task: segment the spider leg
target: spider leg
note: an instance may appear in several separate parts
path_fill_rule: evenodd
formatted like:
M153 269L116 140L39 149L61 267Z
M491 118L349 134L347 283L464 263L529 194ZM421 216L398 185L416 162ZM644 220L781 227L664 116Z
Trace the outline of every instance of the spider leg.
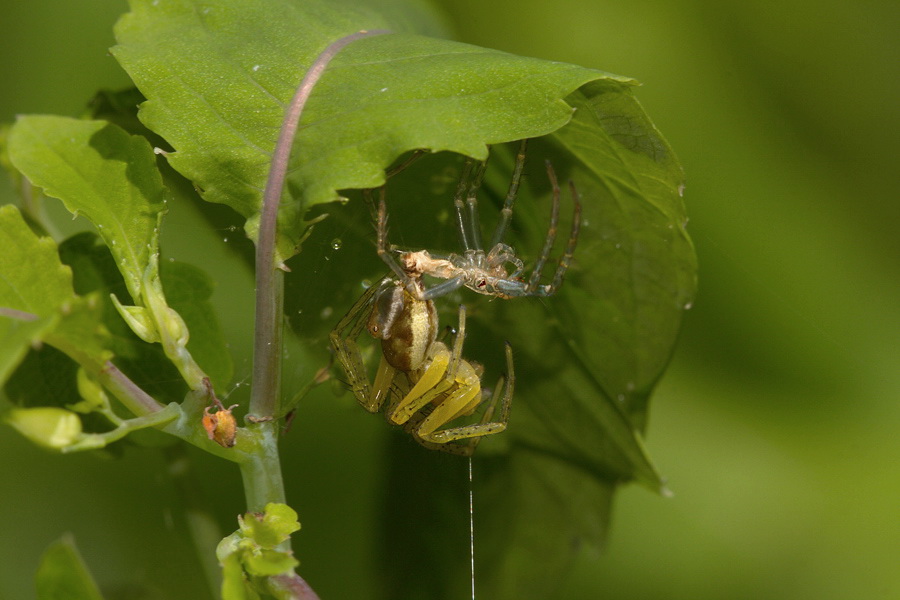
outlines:
M466 201L469 223L471 249L478 251L483 251L481 236L479 217L477 205L477 191L481 187L487 166L487 159L479 164L469 185Z
M369 314L375 295L382 287L385 279L381 283L371 286L355 303L330 334L330 343L347 377L349 387L356 397L359 403L371 412L378 411L377 406L373 411L365 365L358 345L357 340L368 320L364 317Z
M513 174L498 224L492 236L491 245L492 248L503 241L507 229L512 217L513 209L513 205L517 197L518 190L526 159L527 139L523 139L520 144L515 163Z
M536 262L531 276L526 286L526 294L532 294L538 287L543 268L549 256L551 250L556 238L558 225L560 198L561 194L556 175L549 160L546 163L547 172L552 188L552 200L550 222L548 231L543 248Z
M370 412L378 412L391 392L391 387L397 370L387 360L383 353L381 358L374 382L370 393L364 406Z
M506 342L507 376L499 379L487 408L484 413L479 423L430 432L425 431L425 422L431 415L425 419L418 434L422 439L423 445L456 454L471 455L474 451L482 437L504 431L507 427L515 384L515 378L511 346ZM500 414L496 421L491 421L498 402L500 402ZM452 444L458 440L469 440L465 443ZM477 401L472 410L478 405Z
M464 208L463 197L465 193L467 183L471 173L474 162L472 159L467 159L464 165L457 187L454 197L454 203L457 228L461 249L465 252L471 249L471 247L465 225Z
M466 279L464 274L460 274L439 284L427 288L421 297L426 300L430 300L449 293L465 285Z
M422 149L416 149L402 162L391 168L386 171L385 175L387 179L399 174L427 153L427 151Z
M439 394L444 392L452 385L453 381L445 381L447 368L451 358L451 354L447 348L439 342L434 342L435 350L430 363L413 386L405 396L389 414L388 419L391 423L398 424L406 423L412 415L426 405Z
M459 305L459 319L457 332L455 337L448 370L448 377L455 378L458 369L462 360L462 354L465 337L466 310L464 305Z
M454 383L454 387L435 405L433 409L421 422L415 430L417 435L428 441L444 441L431 437L439 427L443 426L462 414L471 413L481 400L481 393L480 378L472 365L466 362L458 371L459 376Z
M447 393L416 429L426 434L463 413L480 393L480 377L471 365L461 357L465 336L465 307L461 305L459 311L459 324L451 352L442 342L434 342L431 362L414 386L392 412L388 419L393 423L402 424L408 421L412 415L443 394ZM475 409L477 401L470 408Z
M565 251L558 264L553 280L545 289L546 295L552 295L561 284L575 250L580 230L582 208L579 195L575 187L574 183L570 180L569 185L575 206L573 216L572 227Z
M386 191L383 185L379 190L380 195L379 199L376 226L376 232L377 240L376 251L378 255L398 277L402 282L408 282L409 278L391 253L387 241L387 223L388 219L387 214L385 197Z
M364 189L362 192L363 199L365 204L368 209L370 214L371 222L377 224L378 214L378 210L373 197L373 189Z

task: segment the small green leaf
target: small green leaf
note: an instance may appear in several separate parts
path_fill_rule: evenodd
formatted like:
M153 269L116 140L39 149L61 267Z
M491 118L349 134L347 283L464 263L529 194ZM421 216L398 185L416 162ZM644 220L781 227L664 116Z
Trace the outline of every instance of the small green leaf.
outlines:
M221 591L223 600L257 600L259 595L250 585L246 578L241 561L240 556L236 554L231 554L221 560L223 577Z
M14 408L4 415L5 422L13 427L32 442L51 449L59 450L73 443L81 436L82 430L81 421L78 415L68 410L52 407L40 407L38 408Z
M255 553L247 553L244 558L244 562L247 573L253 576L260 577L265 577L289 572L299 565L299 562L288 552L269 549L262 549Z
M292 533L300 528L295 511L285 504L268 503L263 513L249 513L239 516L239 530L221 540L216 550L216 555L224 571L222 592L223 598L230 599L256 598L257 590L267 588L268 577L282 574L292 571L299 563L293 556L291 551L278 548Z
M88 413L102 409L109 409L109 398L102 386L98 383L83 369L79 369L76 376L78 392L82 400L65 408L81 413Z
M102 121L87 121L55 116L22 116L13 127L8 140L10 160L32 183L42 188L47 195L61 199L70 212L85 216L93 223L115 257L117 266L122 273L131 296L137 303L141 292L141 282L152 255L157 252L159 220L165 209L166 195L152 149L144 138L130 135L115 125Z
M201 389L205 376L186 349L188 332L180 316L167 306L158 274L158 247L159 225L168 195L157 167L154 153L145 138L130 135L115 125L101 121L85 121L47 116L20 117L10 133L9 150L11 161L22 173L51 196L59 197L70 211L84 215L93 222L113 255L136 307L129 308L121 305L121 314L143 340L155 340L158 335L167 357L175 364L192 389Z
M143 341L149 343L160 342L160 337L151 313L145 308L141 306L126 306L122 305L114 294L110 294L110 298L117 311L122 318L133 332Z
M300 529L300 525L297 520L297 512L285 504L268 503L263 514L249 513L241 517L241 530L244 535L264 548L274 548L288 539L292 533Z
M37 592L37 600L103 600L100 592L76 548L72 537L66 536L53 544L45 551L38 569L36 578Z
M160 344L149 344L138 338L116 310L110 296L127 297L128 293L108 247L93 232L83 232L64 241L60 246L60 256L64 263L70 265L73 271L75 287L78 293L97 296L101 323L110 331L109 346L115 355L115 364L143 389L163 403L182 400L187 389L173 365L165 356Z

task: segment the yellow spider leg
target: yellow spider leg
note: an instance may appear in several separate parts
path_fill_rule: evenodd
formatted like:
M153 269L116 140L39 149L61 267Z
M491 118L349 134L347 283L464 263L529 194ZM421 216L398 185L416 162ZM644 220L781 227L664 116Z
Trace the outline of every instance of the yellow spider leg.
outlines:
M454 415L448 420L448 422L452 421L459 417L471 415L481 403L483 398L481 394L472 397L468 404L464 406Z
M476 384L461 387L441 402L422 422L416 432L425 439L434 441L431 436L437 428L445 425L454 418L457 413L474 399L480 400L480 384Z
M504 388L506 377L501 376L496 385L489 404L482 417L481 424L489 422L492 417L495 410L497 402L500 397L500 393ZM501 415L501 420L505 419Z
M475 371L467 361L460 361L458 376L456 380L457 389L440 401L423 421L417 429L419 436L426 437L432 433L439 427L444 425L466 410L474 402L475 407L480 402L481 396L480 380Z
M447 370L451 355L445 346L436 341L432 347L436 350L429 365L417 382L389 416L390 423L403 424L416 412L428 403L435 394L429 394L430 390L435 390L441 383Z
M396 373L396 369L389 364L383 354L376 374L371 393L367 403L363 406L370 412L377 412L384 403L385 399L389 396L391 384Z
M458 383L462 383L469 382L476 378L480 385L483 372L483 368L472 364L462 359L460 367L461 372L456 378ZM448 422L462 416L467 416L472 414L482 402L483 391L482 394L475 396L465 405L460 408L457 413L448 419Z
M489 405L479 424L466 425L428 433L421 431L416 432L422 440L423 445L462 455L472 455L482 436L499 433L505 430L508 422L515 381L511 348L507 342L506 349L507 366L508 372L505 378L501 377L495 389ZM499 420L489 422L500 398L503 391ZM451 442L463 439L470 439L468 444L452 444Z

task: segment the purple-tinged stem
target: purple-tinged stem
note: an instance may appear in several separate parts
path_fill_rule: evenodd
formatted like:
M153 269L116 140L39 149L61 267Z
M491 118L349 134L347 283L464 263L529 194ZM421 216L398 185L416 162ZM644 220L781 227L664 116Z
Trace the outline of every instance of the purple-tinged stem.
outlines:
M138 416L149 414L162 410L164 406L155 400L122 372L111 361L106 361L101 371L100 376L103 384L132 412Z
M283 290L283 264L275 265L277 230L277 216L292 145L303 109L314 87L330 62L341 49L360 38L389 33L385 30L363 30L339 39L326 47L309 68L297 89L287 110L273 155L264 194L258 234L256 258L256 296L254 359L250 413L260 418L275 415L280 378L280 362Z

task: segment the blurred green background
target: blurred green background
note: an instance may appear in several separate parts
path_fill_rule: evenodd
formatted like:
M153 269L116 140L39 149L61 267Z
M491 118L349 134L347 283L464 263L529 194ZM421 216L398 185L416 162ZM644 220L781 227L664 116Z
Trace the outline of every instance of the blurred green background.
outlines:
M900 172L896 141L900 132L900 9L896 2L684 0L677 1L531 0L443 0L442 5L464 41L526 55L576 63L634 77L645 83L636 95L680 156L687 174L686 199L700 262L700 288L672 365L654 397L647 445L676 495L667 500L628 486L616 498L611 535L603 557L583 556L565 586L564 598L679 598L828 599L900 597L900 239ZM182 543L175 488L156 453L132 451L121 460L104 462L90 456L56 457L31 447L6 427L0 432L0 599L32 598L31 578L42 549L65 531L73 531L87 561L106 590L122 597L167 598L175 588L198 597L204 592L198 567ZM355 501L383 484L372 476L382 422L353 409L345 398L338 408L323 400L314 437L288 443L289 494L301 514L301 568L324 597L367 598L375 508ZM105 50L113 43L111 25L126 8L124 0L0 2L0 121L22 112L77 114L97 88L124 86L128 80ZM167 252L205 267L216 262L221 282L215 298L236 353L238 377L248 374L245 310L250 281L211 232L200 257L176 232L195 217L188 208L173 210ZM198 455L200 482L225 529L243 508L237 470ZM336 474L324 463L332 451L359 470ZM302 473L314 473L319 489L305 488ZM150 595L128 590L128 580L139 581ZM0 203L13 200L5 183L0 186ZM345 574L336 588L334 571Z

